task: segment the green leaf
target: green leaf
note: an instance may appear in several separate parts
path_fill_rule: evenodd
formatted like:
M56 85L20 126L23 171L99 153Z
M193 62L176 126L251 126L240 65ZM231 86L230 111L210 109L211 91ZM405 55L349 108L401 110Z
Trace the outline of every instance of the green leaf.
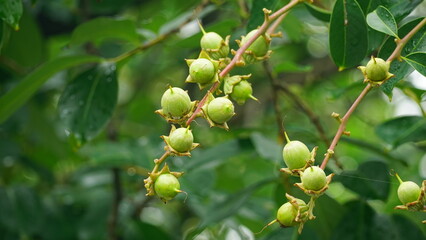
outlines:
M369 26L374 29L378 31L395 37L398 38L398 32L397 25L393 16L389 11L389 10L382 6L379 6L376 10L371 13L368 14L366 19Z
M362 201L353 201L343 205L346 209L346 213L343 217L338 225L335 229L332 236L331 240L350 240L371 239L372 231L370 230L373 226L374 220L376 214L372 208Z
M44 64L25 77L24 79L17 84L17 86L7 93L0 98L0 123L4 122L4 121L20 107L51 77L56 73L62 70L78 65L86 63L99 62L101 61L101 58L93 56L85 55L81 55L77 56L67 56L54 59Z
M368 161L361 164L357 170L348 172L345 171L340 174L337 174L334 179L335 181L339 181L347 188L357 193L361 196L366 199L375 199L386 200L388 196L390 188L390 178L388 166L384 163L379 161Z
M226 198L220 201L216 202L211 206L207 210L202 219L203 219L202 223L200 224L200 228L205 227L213 223L216 223L226 218L235 214L246 202L253 193L255 191L261 187L276 180L273 178L269 178L258 182L236 193L228 195Z
M330 22L331 14L331 12L324 9L316 6L312 4L307 3L303 4L305 5L307 9L310 13L313 16L319 20L326 22Z
M274 67L274 71L277 73L303 73L312 71L313 68L312 65L299 65L294 62L290 61L284 61L278 64Z
M252 4L251 10L250 13L250 17L248 21L246 31L249 32L254 29L255 29L263 23L264 19L264 13L262 9L265 8L273 11L278 1L279 0L254 0Z
M410 54L405 57L402 58L416 70L423 75L426 76L426 53L424 52L415 52Z
M406 62L392 61L389 71L396 76L386 81L381 87L381 89L391 100L392 96L392 91L396 84L401 80L407 77L414 69ZM413 52L422 52L426 51L426 27L422 27L407 43L401 52L401 56L406 56ZM381 58L386 60L392 53L396 47L396 45L393 37L389 37L385 42L381 48L378 55ZM414 20L407 23L398 29L399 37L402 38L418 24L424 18L419 18Z
M393 216L392 214L392 219L395 224L394 223L396 231L397 230L399 237L400 240L411 239L426 239L425 235L417 225L405 217L403 216L394 214Z
M416 116L404 116L387 121L377 126L375 130L376 134L384 141L390 144L395 147L407 142L415 142L425 140L426 132L426 119L422 117Z
M84 72L79 75L71 82L67 85L59 100L58 106L60 118L64 123L67 132L80 143L90 140L97 135L104 126L111 116L114 110L117 100L118 89L117 74L115 64L103 63Z
M254 146L257 153L263 158L277 163L281 161L282 161L282 148L277 142L267 138L261 134L259 133L253 133L251 136L251 140Z
M329 40L331 57L337 66L341 69L352 67L359 64L360 61L364 59L368 48L367 27L363 13L358 3L354 0L337 0L333 9L330 25L330 33Z
M22 15L23 11L22 0L1 0L0 3L0 19L4 21L11 27L16 31L19 30L19 21Z
M125 40L136 45L140 42L139 34L137 34L135 22L130 20L119 20L110 18L100 17L84 23L80 25L73 31L72 36L70 42L71 45L78 45L87 42L98 42L107 39L116 39Z

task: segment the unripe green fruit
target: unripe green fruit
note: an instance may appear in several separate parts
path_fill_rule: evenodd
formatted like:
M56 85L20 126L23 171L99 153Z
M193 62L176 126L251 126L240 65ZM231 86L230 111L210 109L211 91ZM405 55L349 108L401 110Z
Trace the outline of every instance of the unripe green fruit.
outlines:
M412 202L417 201L421 193L421 190L419 186L415 183L411 181L406 181L401 183L398 189L398 196L400 200L403 204L406 204Z
M230 95L238 104L242 104L248 99L252 97L252 93L253 91L250 83L244 80L241 81L233 87L233 91L232 92Z
M214 32L209 32L204 34L200 41L201 48L204 49L218 49L222 46L223 38L218 34Z
M299 141L290 141L284 146L283 151L283 159L287 166L290 170L297 169L301 168L305 166L308 160L310 160L311 156L310 152L307 146L303 143Z
M189 68L189 73L191 77L195 82L203 84L209 83L214 78L215 72L215 67L211 61L207 59L203 58L198 58L200 59L197 59L193 62L192 63Z
M306 169L304 171L301 175L301 179L303 187L308 190L312 190L317 191L323 188L326 184L326 176L324 171L320 168L316 166L311 166L313 167L309 167Z
M265 38L263 35L260 35L250 46L247 50L253 51L252 52L256 55L254 56L261 57L263 56L268 52L269 48L269 43ZM250 32L242 39L241 44L242 45L243 45L251 38L256 34L258 30L256 29L257 30L253 30Z
M389 70L390 64L380 58L375 58L370 60L367 64L365 69L368 79L372 80L373 81L381 81L386 79L387 78L387 74Z
M191 150L193 143L193 136L192 131L186 128L178 128L170 134L169 138L169 142L172 148L177 151L181 153Z
M277 212L277 221L282 225L287 227L294 226L298 224L299 223L295 221L295 219L297 215L297 208L293 206L290 202L287 202L280 207ZM306 206L306 204L303 200L299 199L297 199L297 203L301 206Z
M162 199L167 201L173 199L178 193L180 189L180 184L178 180L174 175L168 173L166 174L161 174L156 180L154 186L155 193Z
M186 91L180 88L174 87L173 88L166 90L161 99L161 103L162 109L164 114L169 115L173 117L181 117L187 114L191 109L191 101L189 96Z
M207 106L207 114L212 121L219 124L222 124L231 119L234 114L234 106L232 102L228 99L224 97L218 97L211 101Z

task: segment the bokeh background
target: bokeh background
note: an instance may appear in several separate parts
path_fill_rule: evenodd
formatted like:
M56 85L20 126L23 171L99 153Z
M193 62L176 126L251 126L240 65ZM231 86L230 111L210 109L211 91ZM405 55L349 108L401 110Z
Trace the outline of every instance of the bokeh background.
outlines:
M71 239L91 240L102 239L313 239L426 239L425 214L394 210L399 203L396 194L398 182L391 174L393 169L404 179L420 183L426 176L426 138L425 101L426 79L415 71L394 88L392 101L378 89L371 91L348 122L351 137L343 137L336 150L337 162L331 160L326 172L335 172L336 176L327 193L319 199L315 211L317 218L306 225L302 235L298 236L293 228L283 228L273 225L260 234L255 235L263 226L275 218L276 210L286 201L285 192L308 200L293 184L297 179L283 175L278 170L284 166L281 153L284 144L280 136L281 125L292 139L303 141L310 149L319 145L318 165L327 148L315 124L323 126L325 137L331 140L339 124L329 115L333 112L343 114L364 87L362 74L355 68L339 72L329 56L328 41L329 23L315 18L304 4L292 10L279 27L284 37L274 39L271 47L273 53L269 61L233 70L233 74L252 74L250 81L259 102L249 100L245 105L235 107L237 115L229 122L231 131L209 127L203 119L197 119L193 125L194 139L202 145L190 157L173 157L166 160L173 170L186 172L181 179L182 190L188 193L187 200L184 194L165 204L155 197L147 197L143 182L155 159L162 155L164 145L159 136L168 134L170 126L154 111L160 108L160 97L168 85L181 87L189 91L191 99L200 99L204 94L196 85L183 83L189 71L184 60L198 57L201 33L195 20L188 21L195 11L207 31L215 31L223 36L231 35L230 48L237 49L235 40L257 26L252 20L253 14L258 14L264 4L273 4L274 8L285 5L286 1L235 1L159 0L153 1L131 0L32 0L23 0L23 12L18 31L8 30L9 37L2 47L0 57L0 96L12 89L26 76L43 63L61 56L86 53L109 58L120 55L161 34L177 29L161 42L121 62L117 67L119 89L118 102L111 119L94 139L84 142L69 137L59 114L58 101L66 85L79 73L88 68L88 64L61 71L48 80L26 104L0 125L0 239L44 240ZM414 8L403 23L426 14L426 3L412 0ZM329 11L333 8L334 0L325 0L316 5ZM7 25L3 24L1 34L4 40ZM118 28L116 22L124 23Z

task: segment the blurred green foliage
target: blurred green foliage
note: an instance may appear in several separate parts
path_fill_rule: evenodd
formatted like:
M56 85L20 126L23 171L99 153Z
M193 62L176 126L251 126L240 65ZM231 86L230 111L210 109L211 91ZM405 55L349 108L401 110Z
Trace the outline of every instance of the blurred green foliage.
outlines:
M336 155L343 168L339 168L332 160L326 170L337 174L326 195L320 198L315 209L316 219L308 223L299 237L293 228L270 227L260 234L254 234L275 217L277 208L285 202L285 192L301 198L307 197L293 185L298 179L281 174L278 169L284 166L281 155L283 144L279 139L271 91L278 91L278 108L290 138L302 141L310 147L319 146L318 165L327 148L311 120L289 96L272 87L262 63L232 70L234 74L252 74L253 93L261 102L248 101L245 105L236 107L237 114L229 123L231 131L209 127L204 120L196 120L193 129L195 140L202 145L190 157L174 157L167 160L172 169L186 172L181 179L182 190L188 192L188 199L182 194L165 205L158 198L146 197L143 180L153 166L153 159L161 156L164 145L159 136L169 132L169 125L153 112L159 108L161 95L169 84L187 89L193 99L199 99L205 94L195 85L183 83L188 71L184 60L198 56L201 34L194 20L170 34L161 42L106 69L99 64L104 59L111 59L178 27L192 15L197 6L203 6L199 16L207 31L215 31L222 35L231 35L231 47L237 49L236 40L263 21L262 7L279 8L288 0L215 1L205 4L198 0L119 1L109 0L46 0L24 1L6 1L0 1L0 216L0 239L191 239L411 239L415 240L426 239L426 227L420 223L426 215L393 209L399 202L396 193L398 182L389 174L393 168L403 179L418 182L426 178L426 119L420 110L425 101L425 89L406 77L414 70L406 63L394 62L390 71L401 71L400 75L382 89L389 96L395 94L409 100L414 116L399 116L396 96L392 102L378 89L368 95L349 121L350 136L342 139L336 150ZM341 54L341 48L329 49L329 29L337 12L332 13L335 0L327 0L312 6L299 5L291 11L279 28L284 37L272 41L273 53L269 62L280 84L286 84L319 118L328 138L333 138L338 123L329 115L333 112L344 113L363 88L361 72L351 67L366 62L371 54L388 57L395 47L393 39L365 25L361 32L369 42L357 41L349 44L363 44L362 50L345 47L356 55L339 65L347 67L346 71L338 72L329 54ZM358 8L354 18L363 18L380 5L387 7L394 16L399 27L398 34L403 37L426 12L426 5L420 1L391 0L385 1L353 0L351 6ZM426 51L425 27L415 37L404 56L411 52ZM85 81L85 75L93 75L93 81ZM111 222L117 208L116 225ZM115 226L116 238L110 226Z

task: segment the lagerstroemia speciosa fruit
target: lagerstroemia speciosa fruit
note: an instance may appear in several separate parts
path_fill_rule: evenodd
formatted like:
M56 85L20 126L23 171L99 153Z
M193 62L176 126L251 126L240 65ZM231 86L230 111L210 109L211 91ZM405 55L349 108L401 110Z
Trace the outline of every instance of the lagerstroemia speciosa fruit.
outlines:
M180 191L180 184L177 178L173 175L169 173L164 173L166 174L161 174L156 180L154 186L155 193L164 201L168 201L174 198Z
M189 72L190 75L193 80L198 83L204 84L208 83L212 81L215 75L215 71L216 71L215 67L211 61L207 59L203 58L198 58L200 59L197 59L190 65Z
M193 140L194 140L193 136L192 131L187 128L178 128L170 134L169 138L169 142L172 148L177 151L183 153L183 152L187 152L192 149L193 145Z
M325 172L320 168L316 166L312 166L305 169L301 174L301 181L304 188L308 190L318 191L325 187L327 183Z
M397 190L398 196L398 197L400 200L404 205L418 200L421 193L421 190L419 186L415 183L411 181L404 181L406 182L401 182L400 186L398 188L398 192Z
M289 169L291 170L303 168L311 157L311 154L308 148L305 144L301 142L296 140L297 141L288 141L288 143L284 146L283 151L283 157L284 161Z
M287 227L298 225L300 222L295 221L298 213L298 209L289 202L288 202L286 203L285 203L278 209L277 214L277 220L282 226ZM297 199L297 204L301 207L306 207L306 203L302 200L301 199Z
M180 88L174 87L166 90L163 95L161 99L161 105L163 113L164 114L170 117L175 118L179 118L187 114L191 109L191 101L189 96L186 91Z
M245 80L241 80L240 82L233 86L233 89L231 94L230 95L237 103L241 105L245 103L246 100L250 98L257 101L257 99L252 95L253 91L253 90L250 83L249 82Z
M370 82L375 84L379 84L384 81L394 76L393 74L389 73L390 66L390 62L387 62L380 58L375 58L372 56L370 61L369 61L365 67L363 66L358 67L362 72L364 76L364 81L366 82Z
M226 122L231 119L234 114L234 106L233 104L228 98L224 97L220 97L213 99L207 106L207 114L210 119L214 122L218 124L222 124Z
M202 30L203 32L203 36L200 41L201 48L208 53L210 57L216 60L218 60L221 58L225 58L228 56L229 52L229 44L228 46L229 37L227 37L225 41L220 35L214 32L209 32L205 33L203 28Z
M269 49L269 46L270 40L266 39L265 36L262 35L254 41L247 49L248 50L253 52L255 56L260 57L266 55ZM246 36L242 38L241 43L241 45L243 45L251 38L256 34L258 30L257 29L249 32Z

